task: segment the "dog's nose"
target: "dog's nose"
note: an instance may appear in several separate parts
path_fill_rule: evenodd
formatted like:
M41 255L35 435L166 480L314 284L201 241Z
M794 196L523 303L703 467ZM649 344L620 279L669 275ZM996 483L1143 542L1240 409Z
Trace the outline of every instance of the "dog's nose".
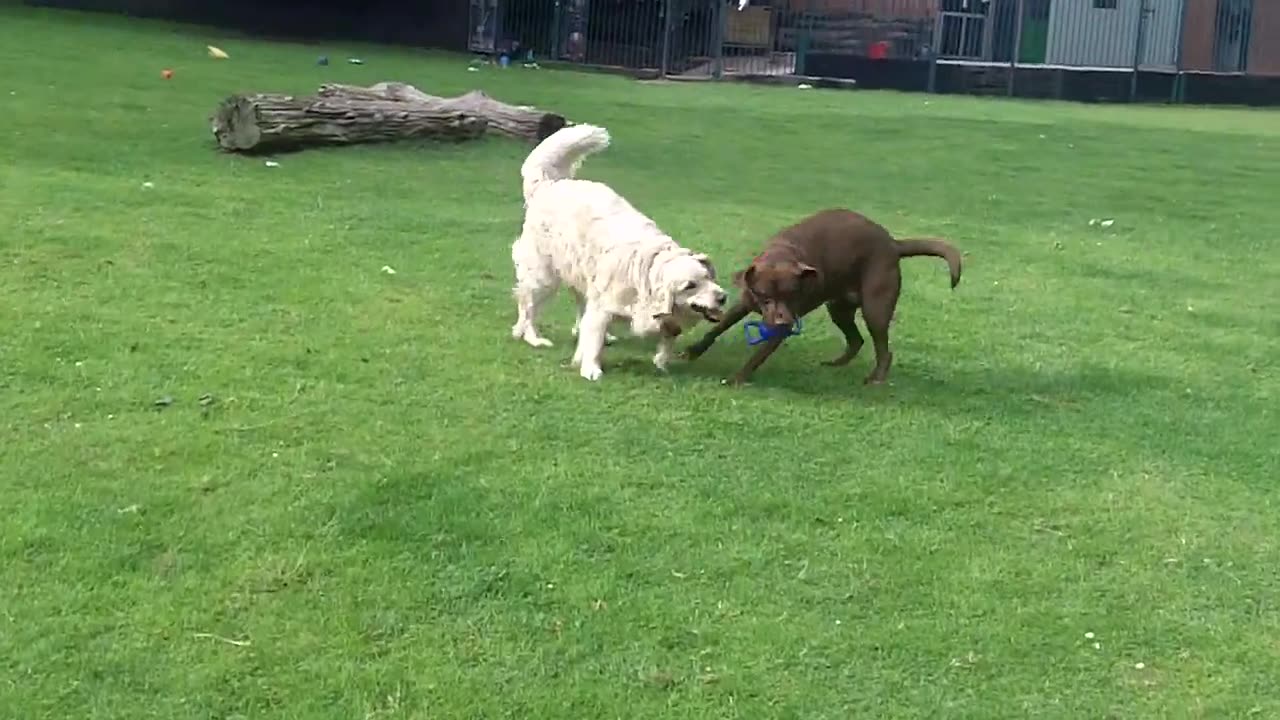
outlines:
M722 291L718 291L715 295L715 299L718 305L724 305L727 301L727 294Z

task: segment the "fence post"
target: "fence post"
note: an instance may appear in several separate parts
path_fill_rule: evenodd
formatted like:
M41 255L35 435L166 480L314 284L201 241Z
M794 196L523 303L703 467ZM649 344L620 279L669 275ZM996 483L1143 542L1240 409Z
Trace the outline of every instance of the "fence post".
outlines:
M1180 103L1184 101L1184 86L1185 80L1183 62L1184 64L1184 49L1186 33L1189 0L1183 0L1180 10L1179 33L1175 53L1175 68L1176 72L1171 93L1171 102Z
M1016 71L1019 60L1023 21L1024 17L1025 0L1015 0L1016 4L1015 17L1014 39L1009 68L1009 72L1007 90L1007 95L1012 98L1015 93L1015 81Z
M800 25L800 34L797 40L796 55L795 65L793 71L795 75L802 76L806 75L807 57L811 42L811 17L806 9L803 16Z
M713 53L712 75L714 79L720 80L723 75L723 56L724 34L726 19L726 15L724 11L726 0L715 0L714 7L714 19L712 31Z
M663 5L663 12L662 33L660 67L662 77L665 78L670 74L670 50L672 27L672 4L673 0L664 0Z
M544 60L558 60L561 56L561 46L563 26L562 4L563 0L555 0L551 22L550 42L545 54Z
M936 93L937 62L942 35L943 11L943 5L939 3L935 12L935 23L933 37L929 49L929 66L927 84L927 93Z
M492 60L497 61L502 52L502 39L504 32L504 13L505 9L503 0L496 0L494 4L494 26L493 39Z
M1148 11L1148 5L1147 0L1138 0L1139 10L1137 28L1137 35L1135 39L1135 47L1132 70L1129 99L1131 103L1137 99L1139 70L1145 48L1145 40Z

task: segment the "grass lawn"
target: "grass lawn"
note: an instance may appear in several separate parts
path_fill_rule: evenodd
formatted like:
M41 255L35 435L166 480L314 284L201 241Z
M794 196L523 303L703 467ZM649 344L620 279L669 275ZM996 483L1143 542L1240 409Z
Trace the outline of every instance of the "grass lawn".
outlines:
M466 71L466 58L401 50L274 44L113 17L0 8L0 578L0 715L11 718L1079 718L1280 717L1280 491L1277 487L1280 115L1259 111L1105 107L913 95L654 83L546 70ZM521 220L518 168L528 148L497 138L454 147L425 144L316 150L277 157L280 167L215 151L206 117L232 91L310 92L322 81L370 83L391 78L447 95L475 87L609 127L615 146L585 164L583 175L610 182L687 245L711 253L726 275L751 257L772 231L824 206L850 205L903 234L943 234L968 253L964 281L951 292L940 259L907 259L890 387L863 388L871 350L843 371L817 367L841 348L837 332L820 313L741 390L719 385L748 355L740 334L728 335L698 363L655 374L651 343L625 340L607 354L604 380L588 384L567 367L571 303L562 296L545 329L558 346L538 352L511 339L510 246ZM226 48L231 61L207 59L206 42Z

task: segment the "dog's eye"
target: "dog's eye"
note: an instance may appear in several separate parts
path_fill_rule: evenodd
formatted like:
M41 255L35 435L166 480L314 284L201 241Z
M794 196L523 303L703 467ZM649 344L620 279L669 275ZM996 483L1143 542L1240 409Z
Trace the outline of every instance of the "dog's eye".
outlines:
M690 281L685 284L682 291L689 291L694 290L697 286L697 282Z

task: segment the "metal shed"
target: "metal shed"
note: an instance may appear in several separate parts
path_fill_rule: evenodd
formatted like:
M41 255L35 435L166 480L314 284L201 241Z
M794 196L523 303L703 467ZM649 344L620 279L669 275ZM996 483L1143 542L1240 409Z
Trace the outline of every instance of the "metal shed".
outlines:
M1280 71L1280 52L1272 42L1270 48L1262 39L1268 36L1264 29L1267 23L1280 23L1280 16L1274 3L1256 3L1252 0L1186 0L1186 11L1182 37L1182 69L1195 72L1232 73L1251 71L1254 64L1270 65L1274 68L1273 72ZM1254 32L1255 26L1262 31ZM1273 29L1270 38L1275 37Z
M1247 68L1248 73L1261 75L1280 75L1280 4L1273 1L1257 3L1253 6Z
M1147 69L1171 69L1176 68L1183 0L1053 0L1049 12L1045 62L1051 65L1109 68L1132 68L1137 60L1140 67Z

